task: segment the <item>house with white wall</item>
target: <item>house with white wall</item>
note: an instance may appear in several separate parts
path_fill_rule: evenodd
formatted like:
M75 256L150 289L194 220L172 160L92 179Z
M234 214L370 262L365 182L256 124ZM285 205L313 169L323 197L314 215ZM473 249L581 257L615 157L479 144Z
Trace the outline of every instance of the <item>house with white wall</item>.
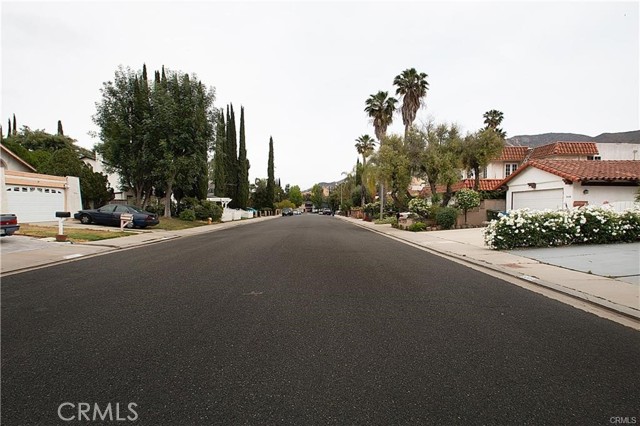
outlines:
M126 201L134 195L129 191L123 190L120 181L120 174L107 172L105 162L99 153L95 152L93 157L83 156L81 159L84 163L90 166L94 172L97 172L107 176L109 186L114 189L114 201Z
M551 209L552 210L573 208L588 205L599 205L608 204L619 210L631 207L640 184L640 160L573 160L541 159L529 161L503 181L502 186L507 186L506 203L506 210L526 208L533 210Z
M60 211L76 212L82 208L80 185L79 178L72 176L56 176L34 173L35 169L3 145L0 144L0 169L1 209L3 213L11 213L16 214L20 223L48 222L56 220L55 212Z

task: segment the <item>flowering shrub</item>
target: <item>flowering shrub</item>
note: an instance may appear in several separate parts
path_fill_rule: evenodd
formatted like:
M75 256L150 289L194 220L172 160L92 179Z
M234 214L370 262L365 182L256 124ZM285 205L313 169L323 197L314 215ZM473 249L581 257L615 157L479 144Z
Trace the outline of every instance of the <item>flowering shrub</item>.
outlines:
M428 217L430 209L431 204L430 200L427 200L423 198L414 198L409 201L408 206L409 210L414 213L424 218Z
M491 221L484 232L485 243L492 248L501 250L522 247L543 247L576 244L598 244L640 241L640 209L629 210L619 213L610 208L602 207L586 206L577 209L557 211L529 211L528 209L514 210L505 215L501 214L497 220Z

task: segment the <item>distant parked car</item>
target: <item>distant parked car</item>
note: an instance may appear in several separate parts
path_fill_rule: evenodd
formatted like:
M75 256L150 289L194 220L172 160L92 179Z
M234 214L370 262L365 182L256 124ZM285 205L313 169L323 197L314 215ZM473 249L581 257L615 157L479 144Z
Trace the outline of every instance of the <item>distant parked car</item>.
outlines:
M327 208L325 208L322 210L322 214L325 215L332 215L332 213L331 209Z
M300 215L303 213L299 210L294 210L293 213L295 215Z
M148 226L153 226L159 224L159 220L157 215L140 209L134 206L129 205L109 204L96 209L81 210L74 214L74 218L79 220L84 224L89 224L93 223L101 225L120 226L120 218L121 214L126 213L133 215L133 227L144 228Z
M19 228L16 214L4 214L4 213L0 215L0 236L10 236L20 229Z
M282 211L282 216L293 216L293 209L289 208L284 208Z

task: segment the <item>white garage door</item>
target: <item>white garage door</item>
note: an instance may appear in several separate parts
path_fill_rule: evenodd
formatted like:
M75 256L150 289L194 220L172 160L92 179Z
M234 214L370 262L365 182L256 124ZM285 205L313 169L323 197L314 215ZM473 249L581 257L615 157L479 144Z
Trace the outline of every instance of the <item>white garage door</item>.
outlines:
M23 223L49 221L56 221L55 211L64 211L64 202L65 198L64 189L56 188L39 187L10 185L4 187L8 210L6 213L13 213L17 215L19 223Z
M531 210L543 210L547 209L554 210L564 209L563 196L563 189L551 189L549 190L536 190L512 193L512 208L515 209L529 208Z

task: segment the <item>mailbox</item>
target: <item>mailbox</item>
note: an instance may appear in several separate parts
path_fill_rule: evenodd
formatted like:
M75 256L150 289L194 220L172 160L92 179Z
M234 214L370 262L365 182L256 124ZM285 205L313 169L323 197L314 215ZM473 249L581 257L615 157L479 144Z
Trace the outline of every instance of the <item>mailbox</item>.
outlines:
M69 212L65 212L59 211L55 213L55 216L58 218L67 218L71 217L71 213Z
M133 218L133 214L125 213L124 213L120 215L120 225L121 231L125 229L123 228L131 224L132 226Z

